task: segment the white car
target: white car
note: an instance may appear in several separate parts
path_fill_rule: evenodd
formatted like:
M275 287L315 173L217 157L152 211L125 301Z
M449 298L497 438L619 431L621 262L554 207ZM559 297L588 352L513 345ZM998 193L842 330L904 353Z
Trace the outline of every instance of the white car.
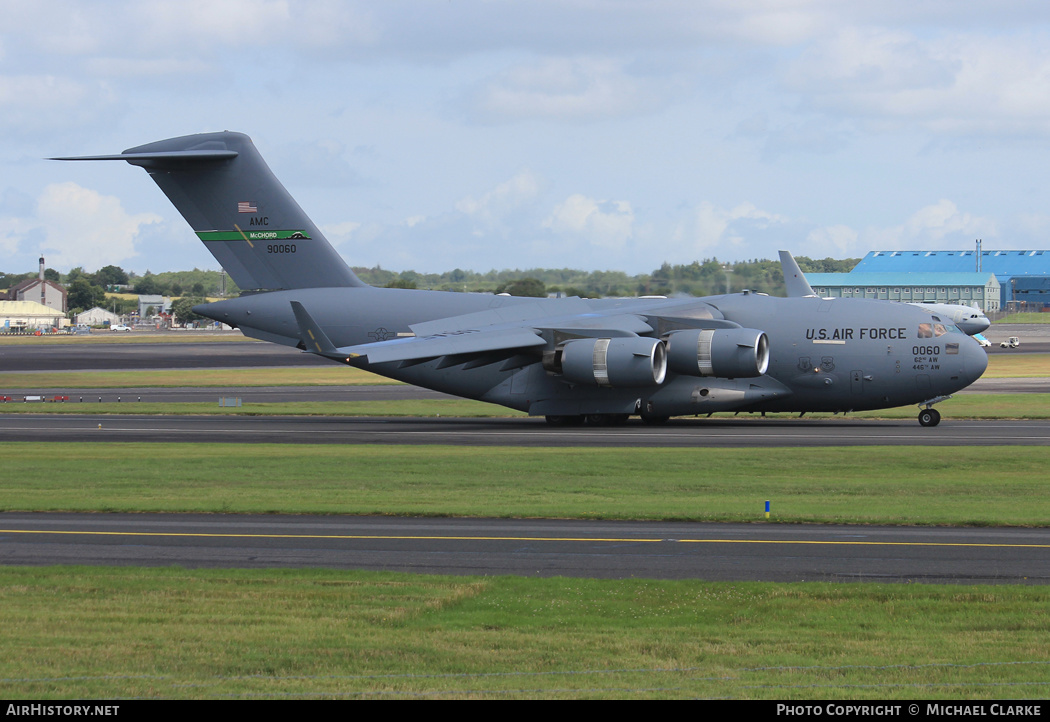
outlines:
M113 325L110 328L111 331L118 331L131 332L132 328L129 326L121 324Z

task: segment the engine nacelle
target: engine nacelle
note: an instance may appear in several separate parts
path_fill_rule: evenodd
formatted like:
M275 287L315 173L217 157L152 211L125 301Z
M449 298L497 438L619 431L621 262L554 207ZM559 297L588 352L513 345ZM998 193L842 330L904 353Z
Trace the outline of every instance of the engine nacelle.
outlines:
M646 337L616 337L612 338L590 338L569 340L560 345L556 354L560 361L557 366L565 379L575 383L608 387L643 387L660 385L666 377L667 363L665 346L660 340Z
M665 335L663 340L667 347L667 365L674 373L693 376L711 376L723 378L748 378L761 376L767 372L769 360L769 343L766 333L754 329L733 328L729 329L692 329L675 331Z

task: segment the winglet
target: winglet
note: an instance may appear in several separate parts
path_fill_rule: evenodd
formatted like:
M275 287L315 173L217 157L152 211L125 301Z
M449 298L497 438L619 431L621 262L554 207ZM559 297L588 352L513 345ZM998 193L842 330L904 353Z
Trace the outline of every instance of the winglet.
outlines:
M779 254L788 297L810 297L816 295L790 252L781 250Z
M297 301L291 301L291 306L298 325L300 338L304 348L308 352L329 358L347 361L347 354L339 352L334 345L320 327L309 314L301 303Z

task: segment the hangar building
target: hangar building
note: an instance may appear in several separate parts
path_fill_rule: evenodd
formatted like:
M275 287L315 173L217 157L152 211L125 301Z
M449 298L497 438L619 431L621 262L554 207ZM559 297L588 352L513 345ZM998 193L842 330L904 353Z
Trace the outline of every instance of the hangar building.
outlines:
M1000 310L1000 283L992 273L938 272L861 272L856 269L849 273L807 273L806 278L816 294L825 297L866 298L905 302L963 303L970 306L975 301L984 312Z
M1050 250L966 250L962 251L874 251L867 254L848 276L857 273L891 273L895 275L917 273L992 273L1000 285L999 305L1001 309L1041 310L1045 307L1050 308ZM982 305L985 311L995 310Z

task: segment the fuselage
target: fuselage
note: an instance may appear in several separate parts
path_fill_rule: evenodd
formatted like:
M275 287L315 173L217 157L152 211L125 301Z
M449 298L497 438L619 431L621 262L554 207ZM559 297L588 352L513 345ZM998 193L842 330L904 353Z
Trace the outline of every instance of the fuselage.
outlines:
M410 364L362 364L375 373L436 390L497 403L539 415L644 412L654 416L680 416L730 410L757 411L848 411L918 404L955 393L980 377L988 364L985 351L954 325L934 320L928 312L908 305L857 299L783 298L747 292L729 295L686 299L563 299L578 311L582 302L596 316L631 313L647 320L658 338L666 318L681 324L729 323L766 332L769 343L769 364L765 374L744 379L669 373L660 385L624 388L593 387L571 383L539 362L540 350L525 351L508 361L471 365L462 360L443 357ZM336 346L341 347L412 336L411 325L491 311L527 317L532 304L538 316L550 316L558 301L473 294L362 287L267 292L200 307L206 316L240 327L249 335L294 346L299 344L299 328L289 306L292 299L304 305Z

